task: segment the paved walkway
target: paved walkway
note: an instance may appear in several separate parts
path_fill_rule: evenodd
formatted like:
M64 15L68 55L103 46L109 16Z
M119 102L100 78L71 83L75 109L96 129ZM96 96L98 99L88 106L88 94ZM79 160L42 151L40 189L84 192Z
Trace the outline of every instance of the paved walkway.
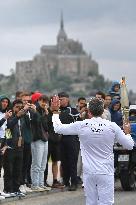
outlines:
M44 194L43 192L33 192L29 194L26 195L25 199L29 201L29 197L32 203L28 202L29 205L31 204L33 205L35 201L36 198L37 200L39 196L41 199L41 201L40 205L44 205L44 203L42 203L42 199L41 197L49 197L50 194L55 193L66 191L64 188L64 190L56 189L52 189L51 191L47 192L45 190ZM19 202L18 199L21 199L17 197L11 197L13 198L8 198L4 200L0 201L0 204L13 205L11 204L17 205L22 204L22 205L26 204L24 199L24 204ZM116 201L115 199L116 205L118 200L118 196L119 194L117 193L127 193L123 191L122 192L121 184L120 186L120 182L119 180L115 182L115 191L116 189L115 196ZM49 162L48 178L48 182L51 186L52 182L52 164L53 163ZM81 200L83 204L84 198L83 189L79 189L77 193L80 192L80 196L82 194ZM2 176L0 179L0 191L4 190L3 189L3 178ZM66 194L64 193L63 194L59 195L61 194L55 195L61 197ZM74 192L73 193L76 197L76 193ZM2 171L2 175L3 177L3 169ZM117 204L121 205L121 203L119 203ZM129 203L133 205L135 204L131 203ZM68 194L70 193L67 194L65 195L70 195ZM49 198L52 199L52 197ZM71 200L73 200L72 198ZM51 201L50 199L49 201ZM50 205L50 203L48 204ZM67 202L66 204L68 204Z
M52 185L53 178L52 173L52 164L53 163L49 162L48 171L48 179L47 179L49 184ZM2 177L0 179L0 191L4 190L3 189L3 168L2 171ZM58 177L59 177L59 176L58 175Z

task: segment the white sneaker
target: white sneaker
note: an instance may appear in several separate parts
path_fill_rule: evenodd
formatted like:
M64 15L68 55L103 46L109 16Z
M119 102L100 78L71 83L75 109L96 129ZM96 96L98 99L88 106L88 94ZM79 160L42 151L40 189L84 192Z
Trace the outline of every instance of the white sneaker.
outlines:
M51 189L51 187L46 187L48 186L41 185L40 188L44 189L46 191L50 191Z
M20 192L24 194L26 194L26 190L24 185L21 185L19 188Z
M4 196L6 198L11 197L11 194L10 193L0 192L0 196Z
M24 186L26 192L28 193L32 192L32 189L26 186L26 183Z
M5 198L5 197L0 195L0 200L4 200Z
M16 197L16 193L13 192L11 193L10 194L11 197Z
M36 191L41 192L39 191L44 191L46 190L38 186L33 186L31 187L32 191Z
M38 186L39 191L44 191L46 190L42 187Z

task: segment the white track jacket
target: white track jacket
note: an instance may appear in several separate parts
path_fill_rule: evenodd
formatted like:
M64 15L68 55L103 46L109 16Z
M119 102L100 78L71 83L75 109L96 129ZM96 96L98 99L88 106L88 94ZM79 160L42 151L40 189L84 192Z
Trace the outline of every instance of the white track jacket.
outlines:
M59 114L53 114L52 120L55 132L59 134L68 135L78 135L80 140L81 152L83 164L83 169L84 173L95 174L102 174L113 175L114 173L114 161L113 148L114 142L115 140L125 148L130 150L133 149L134 143L133 139L132 139L131 135L125 135L125 133L121 130L119 126L113 122L103 119L100 117L94 117L90 119L87 119L83 121L79 121L69 124L62 124L59 118Z

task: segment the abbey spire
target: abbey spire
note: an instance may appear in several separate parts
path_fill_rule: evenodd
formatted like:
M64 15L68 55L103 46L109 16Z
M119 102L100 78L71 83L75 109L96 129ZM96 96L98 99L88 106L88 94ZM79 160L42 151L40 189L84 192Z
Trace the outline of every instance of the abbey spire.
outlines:
M60 42L62 42L67 40L67 35L64 29L64 25L63 16L63 12L61 11L60 25L60 29L58 34L57 36L57 40L58 44Z
M63 17L63 12L61 10L61 17L60 26L61 30L64 30L64 26Z

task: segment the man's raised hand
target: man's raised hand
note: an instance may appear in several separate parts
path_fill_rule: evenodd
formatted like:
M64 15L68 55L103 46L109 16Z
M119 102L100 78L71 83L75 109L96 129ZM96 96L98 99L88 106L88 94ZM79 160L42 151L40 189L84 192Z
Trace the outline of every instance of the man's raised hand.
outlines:
M60 102L59 97L55 95L55 96L52 97L51 102L51 109L54 113L55 111L58 112L60 106Z

